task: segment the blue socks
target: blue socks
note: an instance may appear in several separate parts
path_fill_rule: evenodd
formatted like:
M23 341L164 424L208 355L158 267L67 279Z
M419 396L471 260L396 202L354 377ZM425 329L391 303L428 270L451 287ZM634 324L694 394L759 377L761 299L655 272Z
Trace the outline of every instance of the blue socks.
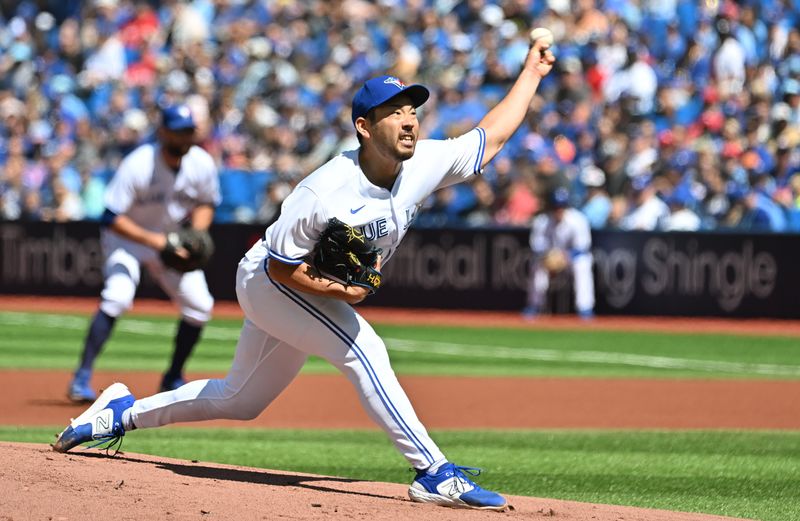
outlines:
M93 318L86 337L79 367L75 374L90 375L95 361L101 352L104 345L110 336L117 318L110 316L99 309ZM184 366L200 337L203 327L190 323L184 319L180 321L175 339L175 347L170 368L165 374L165 379L176 379L181 378Z
M188 322L183 318L179 324L175 340L175 348L170 368L165 375L165 379L173 379L181 377L184 366L200 337L202 327Z
M95 360L100 353L105 343L109 337L115 324L116 318L108 315L99 309L94 316L87 334L84 345L79 371L91 373L92 368Z

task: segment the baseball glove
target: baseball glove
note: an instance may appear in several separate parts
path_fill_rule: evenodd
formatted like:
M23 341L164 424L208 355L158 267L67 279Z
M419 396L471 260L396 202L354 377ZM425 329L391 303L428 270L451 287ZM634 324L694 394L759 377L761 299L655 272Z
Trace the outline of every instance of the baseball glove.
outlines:
M367 288L371 294L376 292L380 287L382 280L382 275L375 267L382 250L370 244L361 231L335 218L331 218L322 233L314 251L313 262L315 268L325 277L345 285L354 285Z
M567 256L563 249L553 248L546 252L542 260L542 263L545 269L552 274L556 274L561 272L568 267L569 261Z
M181 272L187 272L202 268L207 264L214 251L214 243L208 231L186 228L175 232L168 232L166 246L160 251L160 257L165 266ZM189 254L187 258L182 257L177 253L180 248L185 249Z

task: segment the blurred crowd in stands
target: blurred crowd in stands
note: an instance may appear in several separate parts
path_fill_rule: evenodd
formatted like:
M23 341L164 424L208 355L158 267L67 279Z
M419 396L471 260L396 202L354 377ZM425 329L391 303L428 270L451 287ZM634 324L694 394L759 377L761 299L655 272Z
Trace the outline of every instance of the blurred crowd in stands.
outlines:
M216 221L270 223L292 186L334 154L357 146L350 116L351 95L367 77L390 72L408 83L419 82L429 86L433 96L420 110L423 137L444 138L468 131L509 87L528 50L528 29L541 25L555 32L557 67L543 82L526 122L484 173L472 182L439 191L422 207L417 226L528 226L553 187L568 186L574 205L585 212L594 228L653 230L726 230L800 232L800 0L492 0L169 0L160 2L137 0L0 0L0 219L65 221L98 218L103 212L102 191L122 156L154 133L159 103L188 102L198 120L200 142L218 161L223 198Z

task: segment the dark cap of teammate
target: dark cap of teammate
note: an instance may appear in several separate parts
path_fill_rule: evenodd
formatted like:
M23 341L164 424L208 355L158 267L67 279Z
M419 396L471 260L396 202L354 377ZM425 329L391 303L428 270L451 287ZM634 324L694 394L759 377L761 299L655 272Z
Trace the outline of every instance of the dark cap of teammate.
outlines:
M557 187L548 193L547 199L547 203L551 209L555 209L566 208L570 206L570 196L569 192L566 188L562 187Z
M427 88L418 84L407 86L394 76L383 75L371 79L365 82L355 95L352 102L352 120L354 124L358 117L365 117L368 112L378 106L401 94L405 94L410 97L415 107L418 107L426 102L429 97L429 92Z
M195 129L196 125L189 107L185 105L180 104L178 105L171 105L163 108L161 113L162 117L162 126L168 130L177 131L189 129Z

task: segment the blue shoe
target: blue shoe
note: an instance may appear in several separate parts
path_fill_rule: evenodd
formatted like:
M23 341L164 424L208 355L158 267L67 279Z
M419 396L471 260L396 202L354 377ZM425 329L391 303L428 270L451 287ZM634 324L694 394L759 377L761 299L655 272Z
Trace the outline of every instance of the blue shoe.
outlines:
M135 399L126 386L121 383L114 383L102 392L98 399L84 412L78 418L74 419L58 437L52 449L58 452L66 452L74 447L83 443L94 441L99 442L89 448L99 446L108 442L107 448L111 447L126 433L122 424L122 413L133 405Z
M92 373L91 370L83 369L79 369L75 374L72 381L69 386L67 395L70 400L77 403L84 403L96 401L97 396L94 390L91 388L90 383Z
M586 310L580 310L578 311L578 315L580 319L589 321L595 318L594 312L590 309Z
M440 467L434 475L422 470L418 470L416 478L409 488L409 496L412 501L423 503L428 503L457 508L468 508L490 510L504 510L508 507L506 501L500 494L482 489L466 475L476 476L480 474L480 469L469 467L460 467L448 462Z
M535 320L539 313L535 307L529 306L523 309L521 313L523 320Z
M162 379L160 387L159 392L165 392L174 390L186 384L186 382L184 378L180 376L176 377L165 375Z

